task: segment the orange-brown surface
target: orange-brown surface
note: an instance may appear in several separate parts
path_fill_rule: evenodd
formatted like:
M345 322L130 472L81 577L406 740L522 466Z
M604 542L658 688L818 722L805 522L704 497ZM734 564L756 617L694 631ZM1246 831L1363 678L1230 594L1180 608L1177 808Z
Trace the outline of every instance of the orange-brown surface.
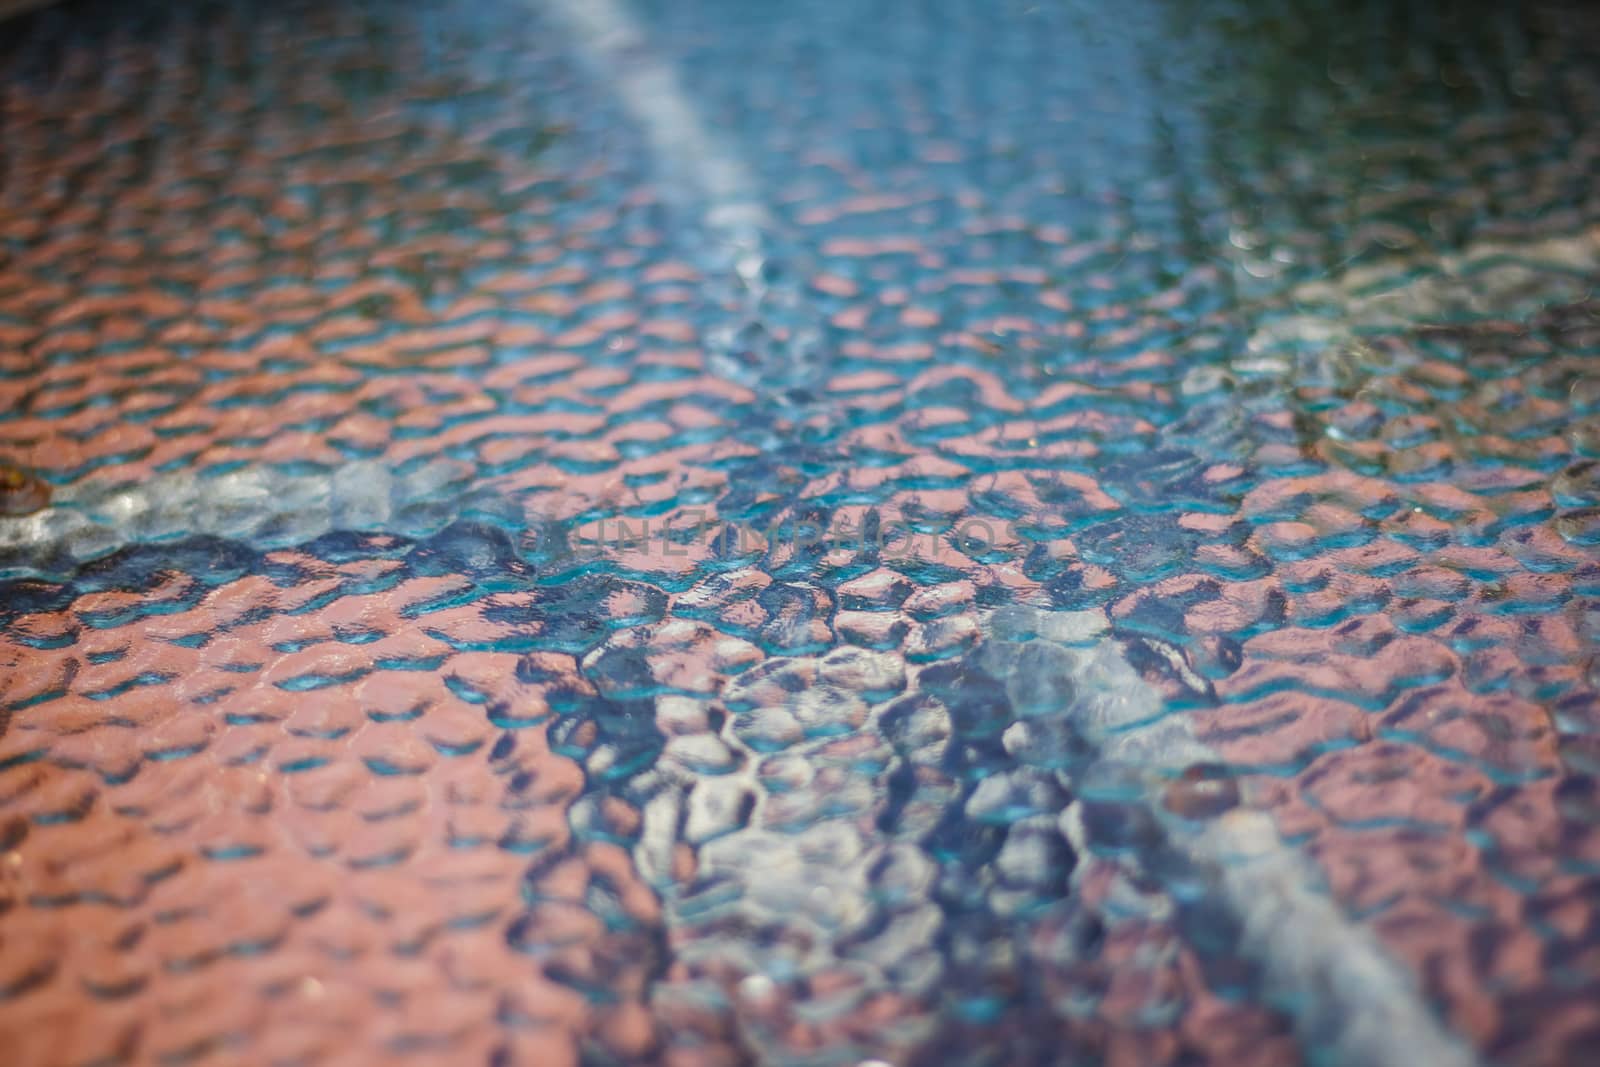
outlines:
M1272 289L1258 223L1301 251L1324 239L1320 214L1283 221L1308 164L1270 161L1215 205L1163 155L1136 195L1066 186L1129 155L1114 142L1052 156L1083 87L1036 85L1040 116L993 104L1046 30L967 12L943 82L894 8L846 13L902 91L816 90L810 11L713 23L639 4L690 95L749 149L775 219L772 290L749 300L604 84L526 4L379 3L176 9L83 5L35 17L0 60L0 479L0 623L0 1062L34 1065L379 1063L1278 1064L1349 1055L1353 1018L1322 1032L1283 963L1338 953L1311 935L1252 943L1249 910L1187 832L1260 811L1335 915L1373 940L1427 1017L1485 1062L1580 1065L1600 1043L1600 675L1595 662L1600 433L1595 214L1582 177L1595 152L1595 78L1569 72L1562 152L1542 113L1418 110L1497 177L1453 172L1405 218L1461 238L1407 237L1377 192L1321 191L1384 251ZM1128 770L1084 723L1108 714L1175 724L1183 744ZM851 531L901 521L917 538L904 552L756 530L774 517ZM1317 160L1334 184L1365 150L1357 137ZM1494 184L1505 215L1479 219L1463 206ZM1111 98L1112 133L1148 121ZM1036 140L1005 147L1010 123L1043 123ZM1017 604L1041 633L1003 633Z

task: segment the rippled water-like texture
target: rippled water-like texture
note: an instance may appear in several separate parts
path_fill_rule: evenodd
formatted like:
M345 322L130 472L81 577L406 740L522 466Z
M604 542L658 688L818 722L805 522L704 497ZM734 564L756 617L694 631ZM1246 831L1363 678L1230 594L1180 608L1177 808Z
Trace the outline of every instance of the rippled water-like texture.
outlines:
M0 66L0 455L49 483L49 507L0 520L0 1046L5 1064L530 1064L1589 1064L1600 1044L1600 412L1600 82L1593 15L1553 6L1397 14L1390 5L991 2L343 1L328 3L67 4L5 25Z

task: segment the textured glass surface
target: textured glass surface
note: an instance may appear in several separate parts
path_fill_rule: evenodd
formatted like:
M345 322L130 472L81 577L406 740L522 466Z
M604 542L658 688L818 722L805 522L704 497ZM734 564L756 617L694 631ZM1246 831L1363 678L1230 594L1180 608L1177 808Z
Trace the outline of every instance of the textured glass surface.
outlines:
M1600 1055L1600 429L1600 30L1587 8L1036 0L328 0L316 3L66 3L0 25L0 1065L420 1064L873 1067L1076 1065L1589 1065Z

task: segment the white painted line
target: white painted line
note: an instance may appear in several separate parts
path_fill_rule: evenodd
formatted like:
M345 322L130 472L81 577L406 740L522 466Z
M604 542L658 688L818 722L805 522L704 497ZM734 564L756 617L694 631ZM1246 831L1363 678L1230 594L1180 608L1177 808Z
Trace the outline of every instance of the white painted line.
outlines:
M538 0L568 34L586 62L601 74L607 87L644 134L663 169L697 199L705 228L713 239L741 247L756 243L770 219L751 175L740 156L706 125L685 91L673 65L653 52L626 4L611 0Z
M1300 996L1302 1039L1311 1046L1334 1049L1338 1062L1390 1067L1468 1067L1477 1060L1462 1041L1444 1029L1416 993L1411 976L1385 954L1371 931L1346 918L1318 887L1313 866L1280 839L1267 815L1236 811L1202 831L1174 841L1197 861L1220 871L1221 888L1244 928L1245 949L1262 964L1271 982ZM566 32L647 139L661 167L694 200L708 239L731 253L740 278L750 288L760 284L739 264L760 261L761 236L771 222L748 167L702 120L671 63L653 53L637 21L619 0L536 0ZM1094 740L1103 759L1131 758L1154 772L1214 757L1178 716L1165 716L1143 728L1115 729L1116 723L1103 720ZM1130 708L1129 695L1141 716L1160 706L1160 696L1129 667L1114 641L1104 640L1092 659L1117 676L1116 708ZM678 810L663 808L646 816L658 834L670 835ZM660 867L666 858L641 850L637 859L648 867Z
M1260 965L1270 987L1293 995L1298 1033L1306 1048L1334 1051L1333 1062L1378 1067L1469 1067L1479 1060L1463 1040L1446 1029L1419 995L1413 975L1389 956L1371 929L1343 913L1326 891L1315 865L1280 837L1270 816L1243 806L1214 818L1195 831L1183 832L1160 810L1155 788L1145 798L1158 820L1169 825L1168 843L1185 852L1198 867L1214 873L1225 903L1241 924L1241 951ZM1114 640L1104 639L1088 658L1079 690L1099 697L1074 713L1098 759L1139 768L1156 780L1196 763L1226 762L1195 736L1188 718L1180 713L1151 718L1163 701L1159 693L1136 673ZM1047 620L1057 613L1039 612Z

